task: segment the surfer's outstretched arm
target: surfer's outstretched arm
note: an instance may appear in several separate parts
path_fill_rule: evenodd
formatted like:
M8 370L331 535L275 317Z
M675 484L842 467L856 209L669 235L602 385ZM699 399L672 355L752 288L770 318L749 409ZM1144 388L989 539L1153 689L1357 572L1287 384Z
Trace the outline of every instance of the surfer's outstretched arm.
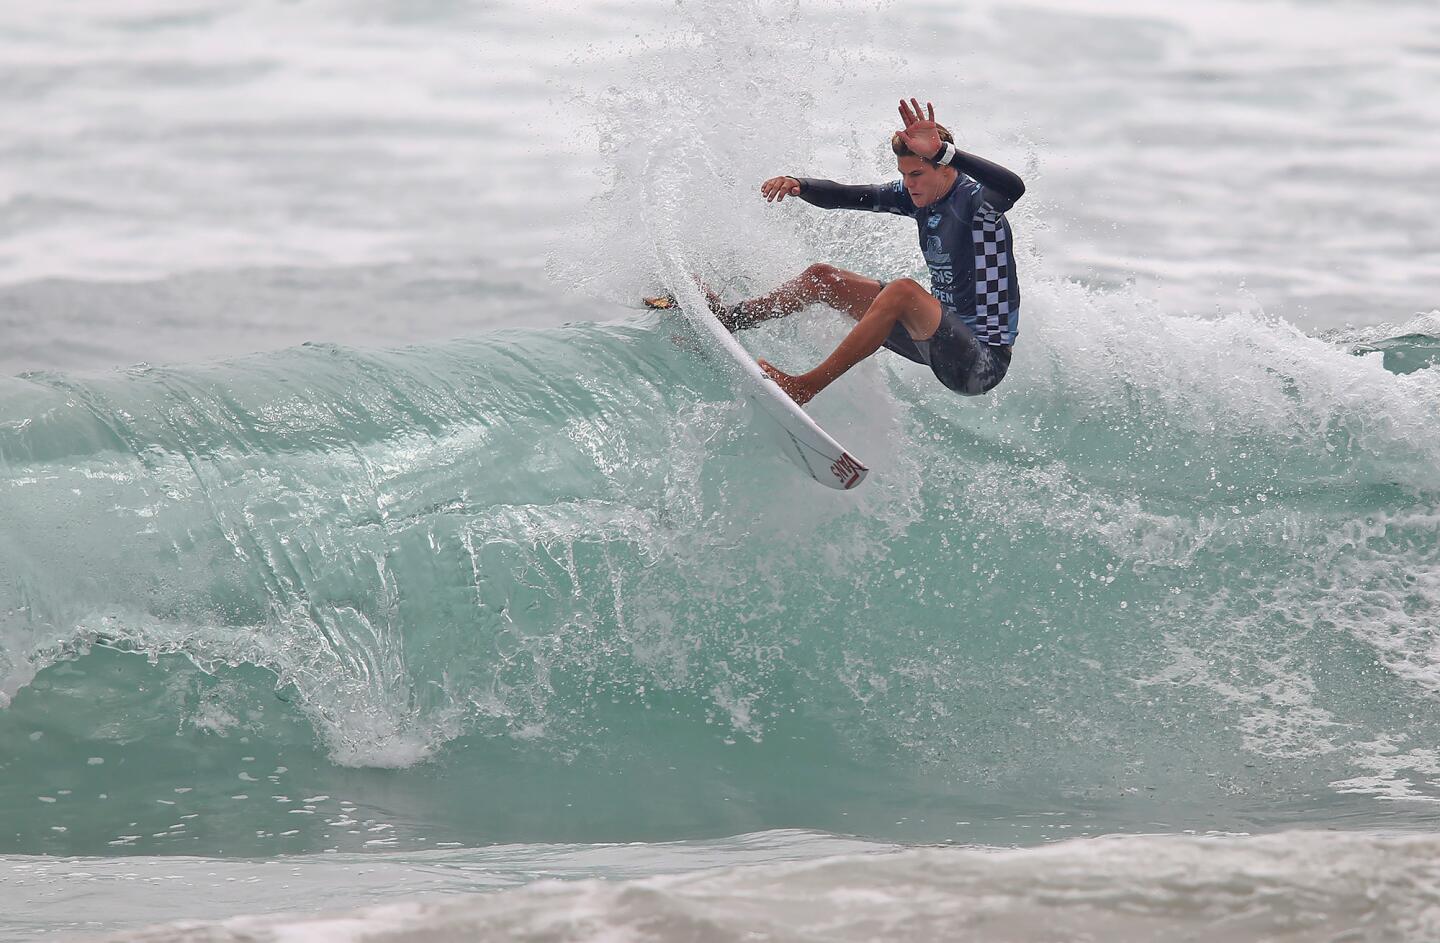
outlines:
M1007 209L1025 193L1025 185L1019 176L1003 166L960 150L935 122L934 105L927 102L923 114L917 99L912 98L908 102L902 99L899 105L899 113L905 126L896 136L909 151L939 167L949 167L972 178L991 191L996 204L1003 202Z
M768 179L762 186L762 193L769 202L781 201L787 196L795 196L815 206L826 209L850 209L909 214L914 208L896 185L847 185L825 179L788 177ZM1014 204L1025 192L1025 184L1018 175L999 164L958 149L946 141L934 161L938 166L948 166L972 178L1002 198L1007 207Z
M768 202L782 201L787 196L797 196L808 203L824 209L846 209L906 213L914 208L898 185L847 185L824 179L783 176L765 181L761 186L761 192Z

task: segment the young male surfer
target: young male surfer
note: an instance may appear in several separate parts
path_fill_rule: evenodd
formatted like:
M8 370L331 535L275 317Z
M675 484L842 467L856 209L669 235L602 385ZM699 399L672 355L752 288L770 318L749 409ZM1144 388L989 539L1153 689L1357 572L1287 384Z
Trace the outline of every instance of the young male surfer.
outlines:
M731 330L746 328L820 302L847 313L858 322L834 352L813 370L791 376L762 359L759 364L796 402L803 405L845 372L883 346L912 361L928 365L941 384L963 395L983 395L1000 383L1007 371L1018 326L1019 300L1010 228L1004 214L1025 192L1023 180L1006 168L956 149L950 132L934 122L934 107L928 102L923 116L916 98L898 106L904 126L890 141L902 179L888 185L846 186L827 180L781 176L765 181L760 188L768 203L794 196L825 209L860 209L914 217L931 282L929 291L909 277L884 282L825 264L816 264L768 294L725 307L711 291L706 294L719 319Z

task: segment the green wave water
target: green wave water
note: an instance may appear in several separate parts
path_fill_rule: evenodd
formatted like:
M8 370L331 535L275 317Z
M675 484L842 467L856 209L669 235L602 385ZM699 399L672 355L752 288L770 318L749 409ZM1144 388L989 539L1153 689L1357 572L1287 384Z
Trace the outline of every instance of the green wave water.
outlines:
M789 465L677 325L648 316L379 352L316 345L209 366L143 367L92 377L32 373L0 383L0 853L246 855L494 843L665 840L800 826L882 840L1015 842L1098 832L1422 823L1440 794L1436 606L1440 601L1440 374L1385 369L1402 339L1367 354L1249 315L1207 321L1136 312L1072 285L1037 286L1023 346L999 396L965 402L897 359L871 361L815 403L814 414L875 470L856 494L820 489ZM776 360L813 358L843 330L835 315L816 309L745 338Z

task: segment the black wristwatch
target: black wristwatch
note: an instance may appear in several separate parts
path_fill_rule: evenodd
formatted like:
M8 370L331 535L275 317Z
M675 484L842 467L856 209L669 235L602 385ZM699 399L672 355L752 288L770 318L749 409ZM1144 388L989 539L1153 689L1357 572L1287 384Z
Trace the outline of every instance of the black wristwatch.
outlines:
M939 166L949 166L954 160L957 155L958 151L952 143L946 141L942 141L940 149L931 160Z

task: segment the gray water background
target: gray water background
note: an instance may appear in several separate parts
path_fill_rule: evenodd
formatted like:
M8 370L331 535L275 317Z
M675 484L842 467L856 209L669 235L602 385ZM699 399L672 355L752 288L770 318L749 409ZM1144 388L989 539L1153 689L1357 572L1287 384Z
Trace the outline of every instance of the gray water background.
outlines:
M625 305L654 279L619 225L647 191L636 178L664 176L667 159L696 160L696 148L728 161L727 136L750 148L743 170L841 176L871 167L883 179L896 94L929 96L968 147L1017 168L1031 189L1014 215L1029 281L1078 281L1111 296L1113 317L1266 311L1310 331L1401 322L1435 307L1440 231L1435 222L1440 13L1427 3L1216 3L1184 11L1156 3L723 5L387 3L222 4L147 0L101 7L11 3L0 15L0 371L101 371L138 361L190 363L315 341L386 347L515 327L632 317ZM118 925L147 922L178 889L190 916L377 899L379 890L343 892L322 862L262 858L293 869L284 895L241 865L119 856L83 862L8 860L7 909L32 934L79 923L71 892ZM731 215L695 194L711 267L737 262L739 288L764 287L813 260L817 244L836 260L881 276L914 273L913 233L863 218L805 241L789 238L809 208L740 206ZM1385 791L1431 790L1433 750L1376 743L1371 817L1422 824L1423 805L1385 802ZM655 63L683 64L704 53L733 65L734 86L681 77L668 86ZM726 842L694 851L655 848L639 873L679 870ZM520 847L500 868L533 877L535 847ZM384 859L419 885L431 864ZM1301 805L1260 814L1302 823L1317 809ZM70 883L33 891L37 865ZM787 82L796 88L792 111L775 107ZM762 843L746 861L781 860ZM583 872L584 849L558 852ZM703 118L705 134L692 134L687 112Z
M860 150L883 175L897 95L931 98L966 146L1020 170L1031 188L1014 221L1027 258L1021 277L1050 276L1110 287L1175 314L1264 309L1311 330L1405 320L1434 306L1440 255L1433 156L1440 148L1440 14L1428 3L1216 2L1193 7L1112 0L1013 4L400 3L377 0L230 3L166 0L56 6L20 0L0 13L0 371L205 360L314 340L385 346L473 333L490 327L615 318L629 281L597 291L582 275L618 261L586 213L617 177L617 153L648 151L648 174L666 174L666 155L685 152L685 112L724 116L703 146L745 133L759 168L824 176L850 169L837 148ZM811 260L745 219L706 219L721 239L769 239L773 270L743 272L762 288ZM648 63L669 58L679 65L717 45L735 83L666 87ZM870 226L889 253L877 276L903 274L912 235L900 227ZM634 188L601 198L601 217L636 198ZM779 114L776 89L796 89Z

